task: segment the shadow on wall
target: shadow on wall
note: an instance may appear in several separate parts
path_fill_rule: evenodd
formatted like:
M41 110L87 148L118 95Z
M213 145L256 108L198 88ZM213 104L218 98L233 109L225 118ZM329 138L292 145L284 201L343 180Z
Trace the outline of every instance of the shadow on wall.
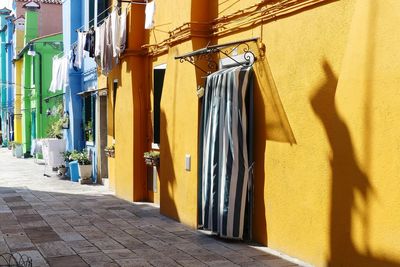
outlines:
M364 227L363 231L364 235L368 235L369 216L367 212L371 196L374 196L374 192L369 181L369 177L361 170L356 160L352 142L349 130L343 119L340 116L335 106L335 96L338 80L328 63L324 61L323 66L326 79L324 83L317 89L317 93L311 97L310 101L313 109L317 116L321 121L323 125L331 147L332 154L330 158L331 173L332 177L331 194L330 231L330 258L328 266L362 266L399 267L400 263L377 257L368 252L364 253L358 251L352 239L353 214L355 210L359 212L363 222ZM362 196L362 204L356 203L356 195ZM368 241L363 240L366 242L365 247L369 247Z
M256 241L268 245L266 208L265 205L265 186L267 173L265 173L266 145L266 140L291 144L296 144L296 140L280 97L271 71L266 57L263 52L256 46L260 44L251 44L251 51L256 51L256 56L258 60L254 63L253 67L255 76L254 85L254 155L255 162L254 179L254 204L253 225L253 236Z
M162 144L162 152L160 155L160 174L162 169L162 174L169 174L163 176L162 179L160 177L160 210L162 214L166 214L176 220L180 221L179 215L177 209L175 202L174 195L174 186L176 183L175 177L176 177L174 169L170 142L169 141L168 134L166 130L162 130L160 133L160 140ZM160 121L163 129L168 129L168 122L164 111L161 109L160 116Z

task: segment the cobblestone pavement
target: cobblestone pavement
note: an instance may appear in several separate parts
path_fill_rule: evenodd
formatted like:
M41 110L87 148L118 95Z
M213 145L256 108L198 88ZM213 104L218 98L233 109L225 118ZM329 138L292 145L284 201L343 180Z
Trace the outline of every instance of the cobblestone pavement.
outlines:
M131 203L116 198L104 186L82 185L54 177L43 177L44 166L35 163L33 159L17 159L12 157L9 150L0 148L0 254L8 252L25 254L33 258L33 266L66 266L70 267L91 266L267 266L299 266L267 253L263 249L238 242L230 242L212 237L191 229L159 214L159 209L151 204Z

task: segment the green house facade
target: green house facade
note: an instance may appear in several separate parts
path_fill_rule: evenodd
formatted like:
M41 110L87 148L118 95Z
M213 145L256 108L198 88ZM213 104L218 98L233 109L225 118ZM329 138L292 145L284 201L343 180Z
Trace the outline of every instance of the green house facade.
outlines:
M63 46L63 37L62 33L58 33L40 37L37 36L38 32L38 10L40 5L30 1L30 6L25 6L26 10L25 17L26 17L25 32L25 46L16 57L16 60L23 60L23 69L21 79L23 83L22 98L22 136L23 148L25 155L29 155L32 151L32 144L34 140L48 137L48 130L51 126L53 120L55 120L55 115L59 106L63 104L62 99L62 94L49 92L49 89L52 78L52 65L53 57L62 52Z

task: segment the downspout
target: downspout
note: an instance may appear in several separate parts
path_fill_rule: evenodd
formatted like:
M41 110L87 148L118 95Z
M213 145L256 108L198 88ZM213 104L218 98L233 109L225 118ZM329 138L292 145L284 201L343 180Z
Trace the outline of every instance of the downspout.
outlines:
M40 52L36 52L39 56L39 88L39 112L41 116L42 114L43 107L42 105L43 97L42 90L42 54Z
M40 124L36 130L37 132L37 138L42 137L43 125L43 120L42 116L43 110L43 95L42 90L43 92L42 83L42 54L39 52L35 52L38 54L39 58L39 99L39 116L37 116L37 119L39 119Z
M42 119L41 117L43 109L42 102L43 98L42 93L42 54L39 52L35 50L34 43L31 43L33 51L35 51L35 55L37 54L39 59L39 63L38 61L39 67L39 76L38 74L39 80L38 84L39 86L39 116L38 115L36 119L37 121L39 117L40 119L40 123L43 124ZM42 129L41 125L39 126L38 124L38 128L41 129ZM33 64L33 68L35 68L35 64ZM39 131L38 137L41 135ZM33 58L36 56L32 56ZM32 122L35 123L37 122ZM38 130L37 128L36 131Z

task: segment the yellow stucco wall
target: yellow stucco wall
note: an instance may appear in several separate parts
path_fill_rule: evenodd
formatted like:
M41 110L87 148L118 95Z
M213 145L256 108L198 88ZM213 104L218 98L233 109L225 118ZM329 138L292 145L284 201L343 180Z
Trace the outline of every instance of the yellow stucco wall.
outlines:
M23 89L22 86L22 81L23 61L21 60L15 62L15 90L14 115L15 113L14 122L14 136L15 142L22 144L22 114L21 107L22 103L21 94ZM25 32L21 29L15 29L16 47L16 51L19 52L23 48L24 42L24 38Z
M14 122L14 138L15 142L23 144L22 143L22 113L21 108L22 102L21 104L22 98L21 100L22 81L21 77L22 77L23 62L24 61L20 60L15 62L15 90L14 115L15 113Z
M255 187L253 236L255 240L272 248L317 266L400 266L400 259L398 223L400 219L400 204L398 175L400 134L396 123L399 117L398 76L400 68L398 47L400 35L396 34L400 19L400 2L393 0L384 1L364 0L343 0L339 1L323 1L319 4L288 12L283 16L209 39L191 36L189 40L169 46L168 53L152 57L130 56L123 59L119 70L114 70L109 77L109 88L116 77L121 81L118 91L116 111L116 159L109 159L110 181L118 195L126 199L146 198L145 172L142 154L151 144L152 70L157 65L167 63L161 106L161 164L159 170L159 200L162 213L195 228L197 220L197 159L199 104L195 88L203 82L198 72L191 64L178 62L173 57L205 46L209 40L219 44L258 36L266 46L265 56L261 57L256 47L251 48L259 56L254 68L256 78L255 95ZM139 50L141 39L152 44L165 40L172 29L190 21L202 23L213 18L225 16L260 1L219 0L215 1L175 1L156 1L155 28L144 35L130 35L131 44ZM191 154L192 171L185 171L185 154ZM112 111L112 90L109 89L109 116Z
M143 27L144 23L144 5L131 5L128 11L127 25L128 37L126 52L119 62L107 76L108 100L108 146L112 145L115 141L115 158L109 158L108 162L110 182L110 186L115 192L117 196L130 201L141 201L146 200L146 175L143 155L146 145L146 132L147 118L144 113L148 107L148 94L146 84L147 80L145 75L146 67L146 58L137 54L145 40ZM118 81L115 103L114 108L114 81ZM114 109L116 115L113 117ZM127 7L124 3L123 8Z
M254 238L274 249L318 266L326 265L330 252L329 246L330 230L329 222L331 201L330 196L330 188L329 143L324 132L319 131L321 127L311 106L311 97L326 79L324 64L328 61L332 72L339 71L348 35L348 25L353 12L352 2L344 1L306 9L299 13L253 28L248 31L230 36L219 41L224 42L232 38L242 39L246 37L261 37L266 46L266 57L255 65L256 77L259 82L267 77L261 75L258 64L269 64L278 95L289 123L289 129L283 129L281 136L270 136L270 132L276 130L276 125L270 123L272 114L266 110L274 104L267 98L269 94L273 94L273 88L258 88L255 92L255 183ZM289 137L288 132L293 132L295 143ZM334 81L328 81L330 86L334 86ZM281 117L277 122L283 122ZM283 127L278 124L278 129Z
M199 102L196 92L197 85L203 83L198 72L192 67L181 63L173 58L180 54L189 52L202 47L207 44L207 39L193 38L170 48L167 55L163 54L153 58L152 67L166 63L167 67L165 76L161 102L160 149L160 209L161 213L178 220L194 228L197 226L197 170ZM149 43L152 44L161 41L169 36L166 32L181 26L189 22L196 22L209 21L208 2L175 0L173 1L156 1L157 9L154 20L156 26L149 33ZM191 155L191 171L185 170L185 155ZM170 6L175 7L172 13Z
M255 197L254 238L267 246L317 266L399 266L400 252L396 245L399 235L397 226L400 216L398 188L399 134L395 124L399 116L397 90L399 66L399 35L395 34L399 19L400 4L395 1L366 1L344 0L324 2L248 28L213 40L222 43L259 36L266 47L266 55L255 64L257 83L255 91ZM184 154L192 153L192 164L197 162L198 101L194 93L199 79L190 63L178 63L172 56L200 48L200 44L188 41L170 48L162 100L162 125L160 182L161 196L161 212L192 226L196 225L197 166L193 165L190 173L184 171ZM172 17L185 20L183 13L191 12L192 17L203 18L187 2L176 3L173 11L166 14L159 1L156 24L165 25L163 29L172 29ZM247 1L221 0L208 5L209 13L222 17L260 1ZM159 42L163 34L154 30L156 38Z
M252 37L261 37L267 48L265 60L269 63L278 93L297 144L271 137L268 132L276 127L269 123L268 105L272 104L268 99L269 92L264 89L255 91L256 136L255 205L255 239L273 248L318 266L398 266L400 262L400 253L395 242L400 238L397 223L400 217L399 198L394 188L398 188L399 132L392 124L399 116L397 90L400 53L396 49L399 43L399 35L395 34L399 19L400 4L395 1L348 1L332 2L306 9L246 31L229 35L217 41L221 43ZM233 11L244 7L248 4L232 1L221 1ZM259 66L255 65L257 79L261 76Z
M109 158L109 167L110 185L119 197L132 201L146 200L145 191L146 190L143 154L145 145L144 142L145 138L144 136L146 121L143 116L142 105L146 105L146 93L144 90L144 77L142 68L144 64L142 58L132 57L127 57L121 61L119 68L115 68L108 76L108 86L109 90L108 103L108 144L111 145L113 141L113 123L112 119L113 109L113 82L118 79L118 86L116 95L115 116L115 158Z
M161 155L160 159L161 163L160 170L160 203L161 213L165 214L193 227L197 225L197 146L198 124L197 120L198 116L198 99L196 95L196 74L193 68L189 68L175 60L173 57L181 52L191 50L192 46L189 41L185 44L180 46L180 50L172 48L169 53L161 103L161 136L160 147ZM191 165L191 171L185 171L185 154L190 154L192 158Z

